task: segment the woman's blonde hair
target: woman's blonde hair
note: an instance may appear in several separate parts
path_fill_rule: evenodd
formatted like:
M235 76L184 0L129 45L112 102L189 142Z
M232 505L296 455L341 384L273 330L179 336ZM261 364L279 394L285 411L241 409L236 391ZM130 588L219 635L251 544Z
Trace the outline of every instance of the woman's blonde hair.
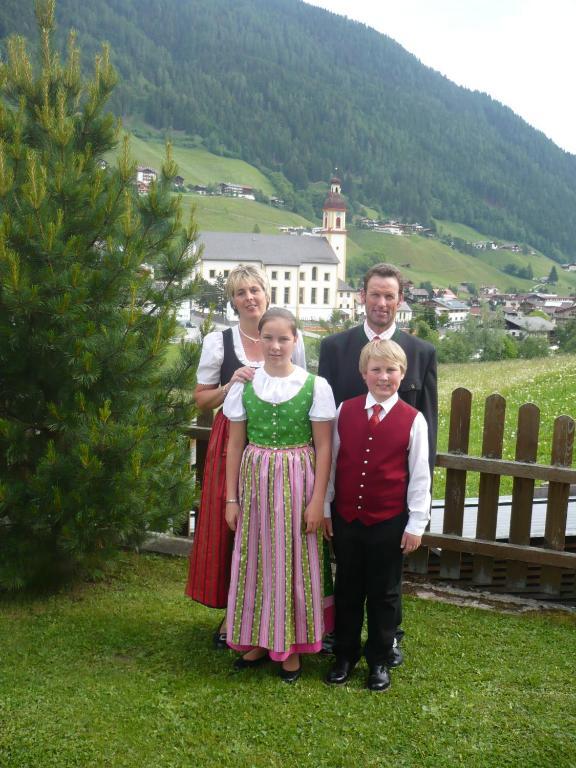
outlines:
M383 340L377 339L366 344L361 351L359 361L359 369L362 374L366 373L370 358L384 359L392 361L399 366L403 375L407 372L407 360L405 352L400 345L391 340Z
M257 283L264 291L266 297L267 307L270 303L271 299L271 294L269 282L267 276L263 270L253 265L240 265L230 271L226 285L226 293L234 311L237 315L237 311L233 303L234 295L241 285L245 283Z

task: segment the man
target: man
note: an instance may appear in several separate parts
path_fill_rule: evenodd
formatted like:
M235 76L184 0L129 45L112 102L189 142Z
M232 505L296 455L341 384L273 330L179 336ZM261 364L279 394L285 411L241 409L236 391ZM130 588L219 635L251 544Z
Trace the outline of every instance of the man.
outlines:
M402 275L394 265L381 263L370 268L364 277L361 299L365 307L366 318L363 324L343 332L326 337L321 341L318 374L327 379L332 388L337 406L343 401L367 393L367 388L359 370L359 359L362 348L375 338L391 339L399 344L405 352L407 360L407 373L398 390L399 397L422 413L428 425L429 459L431 475L435 464L438 410L436 353L433 345L398 329L395 320L397 311L403 300ZM402 662L402 656L398 644L404 634L398 627L396 635L397 640L388 666L399 666ZM397 627L401 622L401 608L398 616Z

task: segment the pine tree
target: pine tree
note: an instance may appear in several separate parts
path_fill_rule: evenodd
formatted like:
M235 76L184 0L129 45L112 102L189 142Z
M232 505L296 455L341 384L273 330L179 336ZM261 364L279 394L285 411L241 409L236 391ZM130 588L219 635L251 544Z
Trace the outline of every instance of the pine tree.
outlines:
M182 227L179 199L169 193L177 170L169 151L160 176L145 196L138 196L134 186L135 170L126 139L115 168L107 168L102 156L117 144L119 129L104 108L117 80L105 46L96 58L92 79L83 80L75 38L71 34L64 63L52 47L54 0L43 0L35 7L40 36L40 62L32 64L22 37L9 40L7 62L0 68L0 587L12 589L64 578L80 571L95 570L122 545L134 542L190 507L192 492L183 427L190 420L193 406L189 398L198 353L196 347L182 344L175 364L167 363L167 346L175 331L177 305L193 294L192 270L195 227Z

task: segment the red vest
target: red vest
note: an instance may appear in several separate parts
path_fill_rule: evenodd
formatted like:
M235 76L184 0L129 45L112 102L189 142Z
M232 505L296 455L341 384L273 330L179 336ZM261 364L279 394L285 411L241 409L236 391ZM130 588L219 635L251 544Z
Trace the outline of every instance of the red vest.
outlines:
M366 395L343 402L338 421L340 444L336 468L335 501L337 513L348 522L358 519L365 525L372 525L400 514L406 510L406 498L409 475L408 468L408 448L411 428L418 411L400 399L378 425L370 425L365 407Z

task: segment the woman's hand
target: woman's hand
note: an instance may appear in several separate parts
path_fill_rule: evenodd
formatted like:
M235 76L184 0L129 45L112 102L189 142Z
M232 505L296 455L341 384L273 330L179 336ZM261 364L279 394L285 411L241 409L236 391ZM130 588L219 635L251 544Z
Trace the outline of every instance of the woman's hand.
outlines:
M323 503L313 500L310 501L304 512L303 518L306 525L305 529L305 533L316 533L324 521L323 507Z
M230 529L235 532L236 530L239 513L239 506L238 502L231 503L229 501L226 505L225 518L226 522Z
M240 382L244 383L253 379L255 374L256 368L249 366L243 366L235 371L232 376L229 382L230 386L235 383Z

